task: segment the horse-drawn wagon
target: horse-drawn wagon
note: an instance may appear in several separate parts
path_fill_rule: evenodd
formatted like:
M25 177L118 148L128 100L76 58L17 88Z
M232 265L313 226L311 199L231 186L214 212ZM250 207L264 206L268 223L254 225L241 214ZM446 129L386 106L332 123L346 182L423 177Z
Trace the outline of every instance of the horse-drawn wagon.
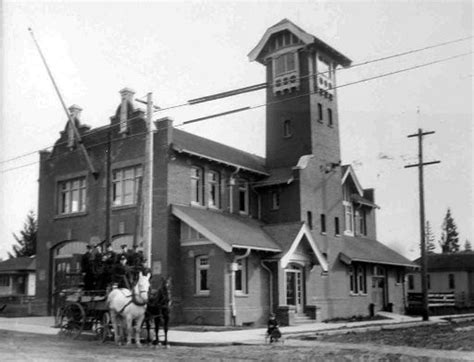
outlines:
M58 306L56 316L56 326L60 328L59 335L63 337L75 339L84 332L92 334L99 340L105 341L113 336L113 331L111 327L111 321L106 300L107 296L106 290L89 291L85 291L79 288L71 288L59 291L58 302Z

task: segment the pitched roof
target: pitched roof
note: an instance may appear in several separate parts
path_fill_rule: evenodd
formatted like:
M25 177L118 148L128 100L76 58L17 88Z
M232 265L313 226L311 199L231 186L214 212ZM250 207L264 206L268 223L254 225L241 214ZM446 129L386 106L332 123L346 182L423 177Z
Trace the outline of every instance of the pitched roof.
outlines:
M265 162L265 159L259 156L210 140L181 130L174 128L173 133L172 148L178 152L181 152L209 159L210 160L235 167L239 167L246 170L264 175L268 175L267 171L264 166Z
M263 224L253 219L232 214L225 213L218 211L214 211L202 208L177 205L172 205L172 214L193 228L227 252L230 252L234 248L248 248L256 250L262 250L280 252L282 248L272 240L269 235L264 232L262 228Z
M459 252L457 253L431 254L427 254L427 263L428 271L474 271L474 252ZM420 264L420 257L413 262L419 264Z
M13 258L0 262L0 272L15 271L36 271L36 266L35 257L19 257L17 258Z
M284 167L280 168L272 169L268 171L270 176L260 181L255 187L262 187L278 185L283 184L290 184L294 180L293 173L293 167Z
M275 224L266 225L262 227L268 235L274 240L276 241L281 248L283 254L285 254L290 248L293 242L300 231L303 224L300 220L296 222L292 222Z
M342 249L340 255L340 260L348 264L354 261L357 262L362 262L413 267L417 267L417 265L385 245L375 240L359 237L350 237L342 236Z
M273 34L277 33L284 30L288 30L301 40L305 45L314 44L323 49L328 53L343 66L346 67L350 66L351 60L341 53L320 39L308 33L286 18L267 29L260 41L248 55L250 61L261 60L259 57L265 45Z

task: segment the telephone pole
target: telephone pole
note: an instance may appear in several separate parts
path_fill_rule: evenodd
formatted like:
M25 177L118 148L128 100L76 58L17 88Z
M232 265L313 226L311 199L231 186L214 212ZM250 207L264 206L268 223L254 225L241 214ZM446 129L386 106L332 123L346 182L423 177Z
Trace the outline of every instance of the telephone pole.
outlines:
M420 235L421 243L420 241L421 255L421 274L422 296L422 315L424 322L429 319L428 297L427 288L427 264L426 251L425 228L424 190L423 166L440 163L440 161L423 162L423 136L436 133L432 131L423 132L421 128L419 128L417 133L406 136L409 138L414 137L418 137L418 146L419 152L417 164L406 165L405 168L418 167L419 179L419 192L420 214Z

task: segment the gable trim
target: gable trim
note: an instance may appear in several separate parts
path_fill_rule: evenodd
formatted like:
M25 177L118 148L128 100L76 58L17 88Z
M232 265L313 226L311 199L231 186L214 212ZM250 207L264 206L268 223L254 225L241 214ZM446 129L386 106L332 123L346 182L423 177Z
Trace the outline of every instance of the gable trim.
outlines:
M342 178L341 184L344 184L347 179L348 176L350 175L356 186L358 192L360 196L363 196L363 189L359 182L355 173L352 167L352 166L349 165L345 173Z
M312 236L309 228L305 222L301 228L297 235L293 241L290 248L286 254L281 257L280 261L280 265L282 268L286 268L289 262L291 257L294 253L301 241L304 235L307 239L321 266L324 272L328 272L328 264L324 257L320 251L315 241Z

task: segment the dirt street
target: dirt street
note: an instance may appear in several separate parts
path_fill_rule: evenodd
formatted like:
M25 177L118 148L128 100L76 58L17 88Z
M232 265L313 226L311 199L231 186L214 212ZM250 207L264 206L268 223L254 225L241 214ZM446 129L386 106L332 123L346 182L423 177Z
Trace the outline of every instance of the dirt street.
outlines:
M449 360L436 358L442 356L419 350L410 350L405 354L401 348L394 347L393 353L390 348L383 348L379 346L361 345L312 341L286 340L284 344L272 345L231 346L219 347L182 347L174 346L169 349L146 347L139 349L135 347L117 347L111 342L103 343L82 337L78 340L64 340L57 337L4 331L0 331L0 353L2 361L100 361L109 360L120 361L143 360L149 361L154 360L213 361L230 360L234 361L243 360L276 361L358 361L414 361ZM451 360L467 359L461 354Z

